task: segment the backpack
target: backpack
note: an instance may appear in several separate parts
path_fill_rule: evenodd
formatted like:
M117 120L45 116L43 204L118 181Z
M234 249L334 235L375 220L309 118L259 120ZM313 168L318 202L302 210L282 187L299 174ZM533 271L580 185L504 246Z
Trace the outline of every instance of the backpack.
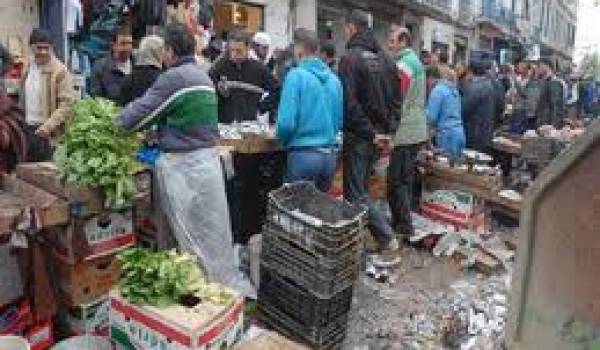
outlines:
M390 134L395 132L400 123L402 108L402 100L400 79L396 65L388 56L383 53L376 53L366 50L362 50L361 56L366 68L368 77L365 86L366 99L362 102L366 114L370 117L375 129L377 133Z

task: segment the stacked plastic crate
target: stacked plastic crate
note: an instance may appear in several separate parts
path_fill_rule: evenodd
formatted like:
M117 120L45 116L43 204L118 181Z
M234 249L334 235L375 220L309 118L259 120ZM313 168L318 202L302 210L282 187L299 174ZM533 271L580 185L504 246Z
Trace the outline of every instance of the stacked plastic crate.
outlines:
M270 194L267 219L263 232L260 275L261 275L258 305L263 321L278 331L307 343L318 349L334 349L340 347L345 336L348 316L352 301L353 286L358 277L363 246L363 236L366 213L363 209L332 198L320 192L310 183L287 184Z

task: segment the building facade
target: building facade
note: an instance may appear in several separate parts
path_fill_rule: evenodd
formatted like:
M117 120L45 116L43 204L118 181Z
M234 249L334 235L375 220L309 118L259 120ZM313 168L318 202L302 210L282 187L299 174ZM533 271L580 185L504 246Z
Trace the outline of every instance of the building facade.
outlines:
M530 44L534 45L536 53L539 52L540 55L552 58L562 68L572 60L574 51L577 18L578 0L529 0L529 26L530 30L529 35Z

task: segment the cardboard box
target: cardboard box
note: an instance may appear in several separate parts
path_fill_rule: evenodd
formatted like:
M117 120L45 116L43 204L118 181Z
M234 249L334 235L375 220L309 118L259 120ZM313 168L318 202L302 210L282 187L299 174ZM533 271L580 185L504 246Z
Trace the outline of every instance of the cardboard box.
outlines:
M30 304L28 300L25 299L20 301L3 306L0 310L0 335L12 335L21 334L29 327L33 324L33 316Z
M69 220L69 208L67 203L59 198L32 185L26 182L9 175L0 175L0 234L10 234L15 230L17 225L24 223L33 228L38 229L66 224Z
M107 295L91 303L81 305L74 307L65 307L60 309L59 314L59 318L61 326L61 330L67 335L72 336L88 335L105 336L109 336L109 302L108 295Z
M482 200L467 192L443 190L430 191L424 190L422 195L421 214L430 219L453 226L457 230L467 230L482 235L486 233L485 208Z
M88 187L65 182L61 175L59 170L55 164L50 162L44 162L42 163L24 163L17 166L16 173L18 178L58 197L67 201L70 206L72 214L80 216L87 216L99 213L104 210L104 196L98 190ZM134 178L138 191L134 197L134 201L141 204L151 202L151 173L143 167L135 176Z
M116 286L120 280L121 270L120 261L114 256L108 256L80 262L72 264L58 255L54 254L54 271L60 298L69 306L74 307L79 305L91 303L108 294L110 290Z
M65 200L71 205L71 209L77 214L83 216L97 213L103 209L104 200L101 193L88 187L65 183L63 180L59 171L55 164L50 162L42 163L29 163L19 164L16 169L17 177L33 185Z
M50 349L54 344L53 329L52 320L43 322L30 328L30 329L25 332L25 336L28 340L30 344L32 350L45 350Z
M120 297L117 291L110 294L110 325L111 337L117 344L117 349L150 349L173 350L217 350L230 348L239 341L243 333L243 317L244 301L241 297L229 306L216 305L205 303L197 306L198 311L194 311L178 305L160 309L148 306L137 306L129 303Z
M49 230L47 237L53 248L56 253L72 264L82 261L89 261L100 257L112 255L121 250L134 246L136 243L136 236L133 229L133 220L131 210L120 212L111 212L106 214L93 216L85 219L77 217L72 217L72 223L66 227Z

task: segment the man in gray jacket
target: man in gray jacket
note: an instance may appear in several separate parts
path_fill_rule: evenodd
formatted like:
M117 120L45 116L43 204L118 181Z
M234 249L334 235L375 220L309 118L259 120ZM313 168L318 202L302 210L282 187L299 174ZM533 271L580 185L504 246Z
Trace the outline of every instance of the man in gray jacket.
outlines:
M142 97L132 102L122 111L119 121L124 128L135 130L143 130L153 127L157 129L159 145L163 152L157 162L155 172L161 208L166 216L181 250L197 256L209 278L230 287L247 296L254 296L254 291L248 281L242 278L234 262L232 237L222 169L218 152L215 146L218 135L217 97L211 79L195 62L195 41L193 35L182 25L174 24L167 27L164 35L166 56L165 63L168 68L146 92Z

